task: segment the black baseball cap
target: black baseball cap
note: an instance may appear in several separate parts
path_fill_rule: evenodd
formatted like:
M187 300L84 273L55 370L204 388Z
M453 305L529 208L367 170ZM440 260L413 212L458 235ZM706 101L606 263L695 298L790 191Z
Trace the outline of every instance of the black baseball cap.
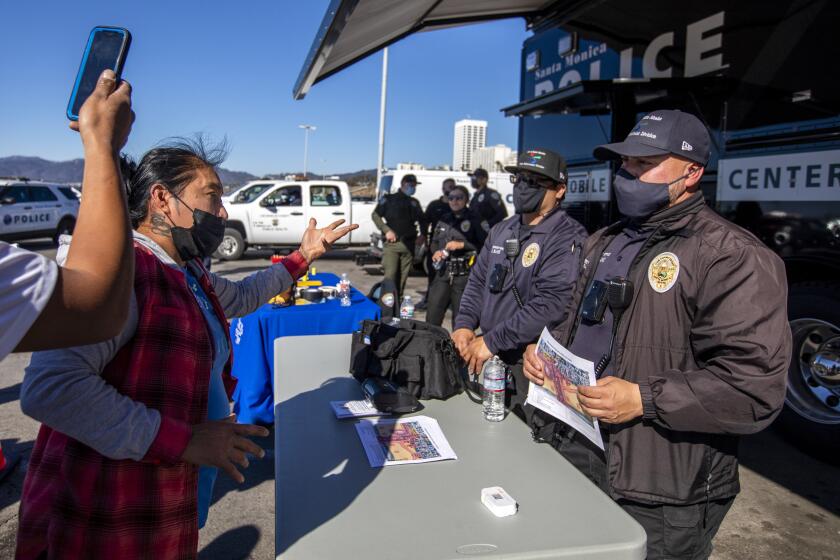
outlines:
M407 182L412 182L415 184L421 184L417 179L416 175L414 174L407 174L403 176L401 180L401 184Z
M483 177L488 178L489 176L488 172L485 169L481 168L477 168L471 173L469 173L470 176L479 177Z
M661 155L676 155L706 166L710 156L710 136L707 128L696 116L677 110L658 110L647 114L641 119L622 142L607 144L596 147L593 153L594 157L601 160L615 159L622 156L629 157L641 157Z
M517 164L513 166L506 166L505 170L513 174L523 171L531 172L545 176L559 183L567 183L567 169L565 159L557 153L546 149L538 148L525 151L518 155Z

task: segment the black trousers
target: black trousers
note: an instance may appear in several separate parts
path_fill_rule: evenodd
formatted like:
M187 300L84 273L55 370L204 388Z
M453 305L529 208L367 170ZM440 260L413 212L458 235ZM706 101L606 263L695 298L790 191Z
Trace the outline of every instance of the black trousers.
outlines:
M441 327L447 308L452 309L452 326L454 330L454 323L468 279L468 274L451 277L447 274L437 273L430 285L427 298L426 322Z
M712 541L734 500L730 498L694 504L647 504L621 499L617 503L643 527L647 535L647 560L664 560L669 559L703 560L708 558L712 550ZM609 486L604 453L586 438L573 430L561 428L555 431L552 422L536 434L539 440L547 442L604 492L608 494Z
M651 505L622 500L617 503L645 529L647 536L647 560L681 559L692 560L704 560L709 558L713 548L712 541L734 500L734 496L726 499L686 505L669 505L665 504Z

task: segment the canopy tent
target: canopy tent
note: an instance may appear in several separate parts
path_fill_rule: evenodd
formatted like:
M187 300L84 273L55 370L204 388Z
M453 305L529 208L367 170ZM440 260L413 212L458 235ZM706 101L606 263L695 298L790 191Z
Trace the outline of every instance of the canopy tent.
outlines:
M397 41L415 32L437 29L486 20L527 16L536 17L550 12L550 6L562 3L555 0L413 0L409 2L402 0L333 0L327 11L294 87L293 94L295 99L302 99L314 84Z

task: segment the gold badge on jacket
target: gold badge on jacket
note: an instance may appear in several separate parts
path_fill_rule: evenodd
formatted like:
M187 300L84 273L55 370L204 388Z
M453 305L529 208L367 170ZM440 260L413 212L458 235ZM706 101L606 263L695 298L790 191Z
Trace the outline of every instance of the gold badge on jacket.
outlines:
M661 293L667 292L676 282L679 274L679 259L675 254L668 252L663 252L658 255L652 260L648 270L648 280L651 286L656 292Z
M462 232L467 233L470 229L471 223L468 221L464 221L460 223L460 228Z
M523 267L527 268L531 266L535 263L539 256L540 252L540 246L535 242L527 246L523 253L521 261Z

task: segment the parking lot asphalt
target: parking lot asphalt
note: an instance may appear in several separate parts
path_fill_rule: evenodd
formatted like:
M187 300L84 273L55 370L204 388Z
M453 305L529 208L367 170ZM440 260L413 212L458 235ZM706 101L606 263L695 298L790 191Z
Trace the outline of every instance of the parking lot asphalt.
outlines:
M779 560L797 559L832 560L840 557L840 467L811 458L771 429L743 439L741 449L741 490L716 539L712 558L718 560L754 559ZM223 475L218 480L208 522L200 534L200 558L224 560L246 558L265 559L274 557L274 464L273 435L260 442L267 450L265 459L253 461L245 474L246 482L239 486ZM13 558L20 495L29 457L39 425L20 411L19 394L24 369L29 361L29 354L13 354L0 362L0 437L6 456L20 456L18 464L0 484L0 558ZM354 264L352 251L334 251L315 265L318 269L339 274L347 272L354 286L365 293L381 276L376 266L361 268ZM213 262L213 271L232 279L239 279L268 265L269 253L250 251L243 260L232 262ZM407 291L417 302L426 288L425 277L415 276L409 279ZM56 251L47 242L32 242L23 246L52 257ZM341 544L336 542L336 557L341 558ZM423 311L418 311L417 318L423 319ZM443 326L450 325L448 315Z

